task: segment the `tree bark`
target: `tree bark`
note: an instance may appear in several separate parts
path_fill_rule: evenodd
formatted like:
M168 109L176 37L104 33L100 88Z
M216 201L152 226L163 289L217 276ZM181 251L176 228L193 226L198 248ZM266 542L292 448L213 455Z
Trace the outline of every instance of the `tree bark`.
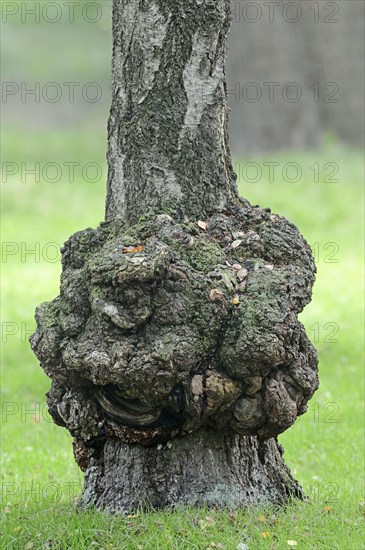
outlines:
M315 270L311 249L295 227L283 218L238 198L227 138L227 110L224 72L229 13L229 0L114 0L113 100L109 124L109 168L106 219L96 230L88 229L73 235L64 246L60 296L36 309L37 330L31 339L32 347L53 383L47 399L54 422L67 428L74 438L74 455L86 478L81 504L126 513L140 506L164 507L185 504L235 507L262 501L285 502L290 495L304 496L282 460L282 451L274 438L293 424L318 386L316 354L296 316L310 300Z
M124 514L142 507L146 509L169 507L173 508L177 505L228 507L234 509L243 506L261 503L285 503L291 497L303 498L303 493L298 483L292 477L282 458L282 449L274 439L260 443L257 438L225 434L211 430L201 429L182 438L177 438L165 445L149 448L127 445L116 439L109 440L96 458L92 459L85 478L85 488L80 502L81 506L92 506Z
M109 168L106 219L110 220L118 217L133 223L142 215L151 212L158 213L179 208L191 219L208 216L228 202L238 202L236 177L233 171L228 140L228 119L226 95L225 68L227 37L230 23L229 0L115 0L113 19L113 95L109 126Z

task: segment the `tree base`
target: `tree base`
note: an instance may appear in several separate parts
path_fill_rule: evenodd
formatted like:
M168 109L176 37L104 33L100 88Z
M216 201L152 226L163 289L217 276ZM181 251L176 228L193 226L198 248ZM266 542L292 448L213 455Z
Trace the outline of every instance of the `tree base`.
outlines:
M91 507L116 513L127 514L139 509L149 509L172 508L180 505L205 506L234 509L241 506L263 503L273 503L284 504L292 496L303 499L304 495L300 486L292 477L282 458L282 449L274 438L262 443L255 437L247 437L217 433L215 430L201 429L188 435L171 440L167 445L154 447L143 447L139 445L129 445L115 438L107 440L97 456L91 457L85 475L85 481L83 493L79 503L83 507Z

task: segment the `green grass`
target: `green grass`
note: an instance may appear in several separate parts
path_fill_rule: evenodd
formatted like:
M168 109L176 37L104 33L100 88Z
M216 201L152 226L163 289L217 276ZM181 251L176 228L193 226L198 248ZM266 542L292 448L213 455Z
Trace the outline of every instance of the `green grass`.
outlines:
M241 541L251 549L288 549L287 540L296 540L298 549L331 549L356 550L364 548L362 526L364 518L363 471L363 388L361 383L363 359L363 264L362 260L363 166L361 154L333 146L320 152L279 155L254 160L264 168L261 180L255 183L240 182L241 193L254 203L269 207L296 223L310 244L314 245L317 257L318 275L312 302L300 316L319 351L321 385L308 411L280 440L285 447L287 462L312 499L310 504L295 502L282 509L264 509L242 510L231 516L228 512L183 509L175 512L148 513L128 518L111 517L98 513L75 511L74 501L82 485L82 476L73 459L70 435L50 421L44 405L49 382L29 349L27 338L34 326L33 313L37 304L58 294L60 263L45 261L54 251L46 243L62 243L76 230L97 225L103 216L105 165L101 152L105 144L105 136L65 134L63 139L50 139L50 134L40 132L30 143L25 138L21 159L43 158L40 152L45 150L44 162L76 159L83 163L96 159L103 167L103 177L97 184L78 180L70 184L63 178L56 184L21 180L18 173L4 184L3 240L15 254L3 257L3 304L2 327L3 356L2 387L2 529L1 548L105 549L195 549L216 548L235 549ZM282 181L282 167L289 162L297 162L302 168L303 176L297 183ZM339 165L338 183L324 181L324 164L334 162ZM268 172L262 162L280 162L274 182L268 181ZM10 135L7 145L7 158L16 159L16 147ZM313 181L313 172L310 168L316 161L322 168L318 184ZM324 261L332 251L335 264ZM38 246L36 256L26 251Z

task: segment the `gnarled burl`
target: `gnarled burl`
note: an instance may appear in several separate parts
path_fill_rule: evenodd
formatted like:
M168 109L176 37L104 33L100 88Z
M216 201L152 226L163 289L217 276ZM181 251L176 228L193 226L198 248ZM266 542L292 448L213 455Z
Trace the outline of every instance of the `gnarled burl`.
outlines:
M315 267L309 246L292 223L239 198L228 145L226 91L224 71L229 15L229 0L114 0L113 98L109 126L109 168L106 219L97 230L87 229L72 236L64 246L60 296L36 309L37 329L30 342L52 384L47 400L54 422L67 428L74 438L74 455L86 478L80 504L125 513L140 506L209 505L234 507L260 501L284 502L292 495L303 497L301 489L284 464L276 436L291 426L306 407L318 384L316 353L296 316L310 300Z

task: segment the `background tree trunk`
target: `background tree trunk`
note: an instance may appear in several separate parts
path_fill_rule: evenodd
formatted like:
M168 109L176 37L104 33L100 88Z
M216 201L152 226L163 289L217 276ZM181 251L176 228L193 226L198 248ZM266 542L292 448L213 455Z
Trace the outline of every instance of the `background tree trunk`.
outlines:
M113 95L109 126L109 169L106 220L120 217L133 223L148 212L158 213L170 209L183 208L185 214L194 219L207 216L230 201L237 201L236 177L233 172L228 141L228 130L225 72L227 38L230 22L228 0L129 0L115 0L113 18Z

